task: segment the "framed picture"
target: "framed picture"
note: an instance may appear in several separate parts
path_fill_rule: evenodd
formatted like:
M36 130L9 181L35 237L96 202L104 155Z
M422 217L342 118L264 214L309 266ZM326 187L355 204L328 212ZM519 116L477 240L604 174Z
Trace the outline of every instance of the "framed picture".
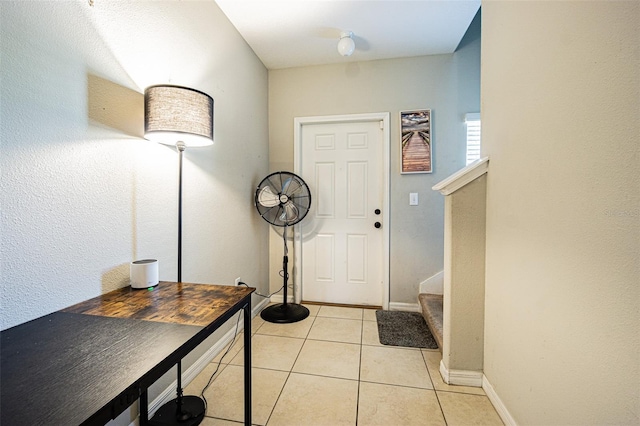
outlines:
M432 155L431 109L414 111L400 112L401 140L401 174L424 173L431 173L433 168Z

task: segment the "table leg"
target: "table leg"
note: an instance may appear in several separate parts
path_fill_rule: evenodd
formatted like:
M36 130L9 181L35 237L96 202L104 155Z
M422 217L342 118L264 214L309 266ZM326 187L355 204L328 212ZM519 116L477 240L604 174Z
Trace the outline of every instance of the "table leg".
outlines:
M244 311L244 390L245 426L251 426L252 416L252 405L251 401L252 395L251 364L251 307L249 302L243 309Z
M140 395L139 400L139 408L140 426L148 426L148 394L147 389L144 389Z

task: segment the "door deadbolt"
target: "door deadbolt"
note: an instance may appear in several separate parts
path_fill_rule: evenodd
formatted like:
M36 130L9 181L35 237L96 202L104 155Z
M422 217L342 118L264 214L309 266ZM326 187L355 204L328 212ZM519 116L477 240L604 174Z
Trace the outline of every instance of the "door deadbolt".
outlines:
M375 209L374 212L376 215L380 215L381 214L381 210L379 209Z

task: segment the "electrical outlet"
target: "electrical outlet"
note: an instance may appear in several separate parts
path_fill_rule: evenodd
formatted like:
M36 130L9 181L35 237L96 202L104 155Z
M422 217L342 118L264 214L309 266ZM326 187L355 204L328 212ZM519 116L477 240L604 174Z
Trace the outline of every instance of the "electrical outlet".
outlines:
M237 277L235 280L235 286L239 286L241 281L241 277Z

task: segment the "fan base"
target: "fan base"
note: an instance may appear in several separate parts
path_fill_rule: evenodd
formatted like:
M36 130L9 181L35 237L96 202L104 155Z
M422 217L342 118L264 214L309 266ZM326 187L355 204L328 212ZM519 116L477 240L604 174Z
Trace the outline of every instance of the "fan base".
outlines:
M177 399L172 400L159 408L156 412L153 418L149 420L149 425L156 426L192 426L199 425L203 420L205 412L205 405L203 400L196 396L182 396L182 414L177 414Z
M300 321L308 317L309 315L309 310L305 307L298 304L285 303L269 306L262 311L260 315L263 320L274 323L292 323Z

